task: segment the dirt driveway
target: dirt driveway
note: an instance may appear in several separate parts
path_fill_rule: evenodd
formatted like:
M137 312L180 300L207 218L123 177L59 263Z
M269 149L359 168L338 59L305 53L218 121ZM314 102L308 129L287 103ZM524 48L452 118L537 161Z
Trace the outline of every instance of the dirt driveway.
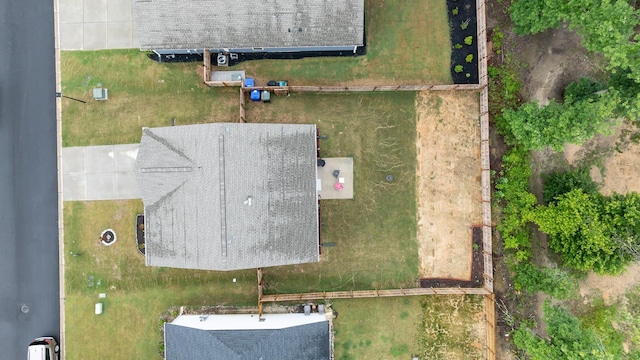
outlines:
M417 126L417 183L418 211L418 236L420 256L420 276L426 278L447 278L465 280L470 280L472 248L472 225L482 223L479 103L479 95L474 92L448 91L446 92L420 92L416 98Z

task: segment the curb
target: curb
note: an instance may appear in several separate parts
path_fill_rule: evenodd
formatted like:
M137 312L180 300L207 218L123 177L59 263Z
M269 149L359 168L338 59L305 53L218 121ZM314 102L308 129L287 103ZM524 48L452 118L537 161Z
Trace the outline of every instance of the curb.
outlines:
M61 107L62 103L61 98L56 96L56 140L58 188L58 225L59 247L59 292L60 296L59 300L60 306L60 328L59 343L62 350L60 353L60 359L64 360L66 351L65 344L65 283L64 270L65 266L64 237L63 198L62 158L62 123L61 119L62 111ZM61 93L60 41L59 36L59 0L53 0L54 6L54 40L56 84L55 87L56 94Z

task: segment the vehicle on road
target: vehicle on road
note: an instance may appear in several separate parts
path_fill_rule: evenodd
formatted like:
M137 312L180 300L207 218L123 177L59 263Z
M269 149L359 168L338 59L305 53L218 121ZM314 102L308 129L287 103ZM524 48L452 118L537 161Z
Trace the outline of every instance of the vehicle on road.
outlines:
M35 339L29 344L28 353L28 360L58 360L60 348L55 338L51 337L40 337Z

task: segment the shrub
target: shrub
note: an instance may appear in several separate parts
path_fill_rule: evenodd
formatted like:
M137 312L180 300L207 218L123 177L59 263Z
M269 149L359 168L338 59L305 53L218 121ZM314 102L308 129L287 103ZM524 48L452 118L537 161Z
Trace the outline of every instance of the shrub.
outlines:
M459 8L457 7L452 10L452 14L455 16L456 14L457 16L459 12Z
M552 173L541 176L544 182L543 193L544 202L547 204L555 202L557 197L569 192L574 189L578 188L582 189L585 194L595 195L599 190L599 185L591 179L588 168L580 168L568 171Z
M466 30L468 28L470 21L470 19L466 19L468 20L463 21L460 26L462 30Z
M466 38L465 36L464 43L467 45L472 45L473 41L473 36L467 36Z
M459 43L458 43L454 45L454 48L457 49L461 49L463 46Z
M470 78L471 76L471 74L469 73L467 73L465 74L466 78Z
M541 291L559 300L574 299L578 298L578 283L576 278L566 271L559 269L544 267L539 268L532 264L528 263L524 263L517 266L516 271L516 275L514 279L514 284L517 290L523 290L530 293Z
M467 63L471 63L472 62L474 57L473 54L468 54L465 58L465 59Z
M457 73L461 73L463 70L463 66L461 65L457 65L454 67L454 71Z

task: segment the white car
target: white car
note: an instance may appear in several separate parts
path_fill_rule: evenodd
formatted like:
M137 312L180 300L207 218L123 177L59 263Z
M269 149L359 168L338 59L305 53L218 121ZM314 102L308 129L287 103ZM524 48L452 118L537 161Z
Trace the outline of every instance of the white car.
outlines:
M60 348L56 340L52 337L40 337L33 340L30 344L28 348L28 360L59 360L59 352Z

